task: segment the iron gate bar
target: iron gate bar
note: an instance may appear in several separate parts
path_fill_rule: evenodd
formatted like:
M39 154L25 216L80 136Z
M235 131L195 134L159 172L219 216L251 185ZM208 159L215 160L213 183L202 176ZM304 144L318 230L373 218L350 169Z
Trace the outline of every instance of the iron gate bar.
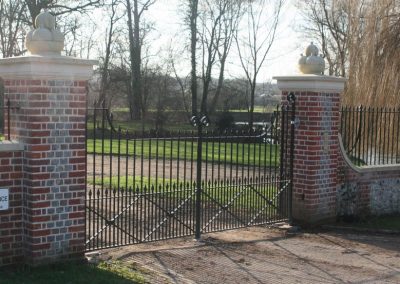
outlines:
M219 212L215 214L214 214L213 218L206 223L206 227L205 225L202 230L202 231L208 226L207 224L211 224L221 213L226 211L227 212L242 224L245 224L245 222L243 221L228 209L233 203L246 189L246 187L244 187L241 191L236 194L228 203L223 205L223 204L219 202L214 198L207 193L205 192L202 193L205 195L212 201L218 205L222 210L219 210Z
M114 221L117 219L133 205L139 198L136 199L136 200L127 207L124 209L112 219L109 219L98 212L92 209L90 209L88 210L92 210L93 214L98 216L105 221L106 225L104 226L93 235L88 241L90 241L95 238L108 228L111 224L114 225L115 225ZM113 198L111 197L107 197L105 198L107 201L107 199L111 200ZM129 234L129 235L138 240L138 239L134 237L135 236ZM104 198L102 199L103 201L104 199ZM96 200L94 199L93 199L94 201Z
M289 103L290 101L291 107L291 132L290 151L289 178L289 182L290 184L288 198L288 221L291 226L293 222L292 210L292 206L293 184L293 180L294 152L294 140L295 134L296 112L296 98L293 92L290 92L288 98Z
M272 203L271 199L267 198L263 195L251 185L247 185L247 187L251 189L253 191L262 199L268 203L269 203L269 205L275 208L277 207ZM284 190L280 190L282 191L279 191L277 195L281 192Z
M273 204L273 200L276 200L280 193L282 193L286 188L282 188L274 197L273 199L267 199L263 196L260 193L260 197L265 200L268 204L269 205L265 205L253 218L248 224L248 226L267 208L271 208L272 207L276 209L278 209L274 203ZM286 187L290 184L288 183L287 182L285 187ZM258 193L257 191L256 193Z
M184 205L191 199L192 199L193 195L195 195L195 192L192 192L192 194L182 202L175 208L170 212L153 201L148 199L146 199L150 201L149 202L153 204L160 209L165 213L166 213L167 217L171 217L177 221L185 227L192 231L194 230L185 224L185 223L175 216L175 213L179 211L182 207ZM157 226L153 228L152 232L147 235L143 240L143 241L148 239L149 235L150 236L157 230L168 220L171 220L168 218L164 217L164 218ZM190 190L185 190L185 192L189 191ZM173 192L176 193L176 191Z
M202 156L202 125L201 121L198 121L198 128L197 149L197 163L196 167L197 171L196 177L197 176L196 182L197 186L196 189L196 212L195 237L198 241L199 240L201 236L201 200L202 190L201 185L202 179L201 181L202 169L202 160L201 162Z

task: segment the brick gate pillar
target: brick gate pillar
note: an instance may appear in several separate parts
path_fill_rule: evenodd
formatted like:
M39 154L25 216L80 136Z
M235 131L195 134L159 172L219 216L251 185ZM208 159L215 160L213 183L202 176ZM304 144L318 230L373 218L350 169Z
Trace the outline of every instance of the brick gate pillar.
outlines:
M275 77L279 88L285 101L288 93L293 92L296 97L296 117L299 123L295 131L293 189L292 201L293 219L301 223L310 224L317 223L324 220L333 219L336 215L336 200L337 170L339 150L338 138L339 122L340 94L344 88L345 78L309 74L305 75Z
M3 80L5 97L10 99L12 106L19 106L18 110L11 112L11 139L24 143L23 172L23 204L25 260L29 263L45 262L84 256L85 210L84 206L86 167L85 144L86 90L87 81L91 75L95 61L60 56L59 52L64 46L57 41L61 36L54 30L49 29L54 41L48 41L37 38L27 38L27 47L35 55L2 59L0 61L0 76ZM45 11L45 16L50 15Z

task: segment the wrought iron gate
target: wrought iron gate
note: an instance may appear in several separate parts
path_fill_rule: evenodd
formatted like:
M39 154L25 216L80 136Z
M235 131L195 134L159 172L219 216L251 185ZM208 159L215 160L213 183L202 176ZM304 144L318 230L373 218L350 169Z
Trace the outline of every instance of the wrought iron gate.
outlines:
M113 126L112 116L105 107L89 109L87 125L87 154L88 166L86 204L86 251L193 235L197 238L203 233L291 220L291 204L295 101L294 96L290 96L289 105L276 110L272 116L271 122L265 129L254 131L244 131L236 130L220 132L206 131L199 124L197 131L172 133L168 131L148 132L129 132Z

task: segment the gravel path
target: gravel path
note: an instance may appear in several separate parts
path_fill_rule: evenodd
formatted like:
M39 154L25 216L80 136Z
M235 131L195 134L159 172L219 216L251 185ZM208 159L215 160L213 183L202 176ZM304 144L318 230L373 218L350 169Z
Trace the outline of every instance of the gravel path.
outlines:
M196 162L172 160L158 161L158 164L155 160L143 159L144 160L122 157L119 162L117 157L112 157L111 162L109 156L104 156L104 160L99 156L94 157L92 154L87 154L87 170L89 179L95 173L96 176L100 176L103 170L105 176L110 176L110 168L113 176L117 175L119 165L121 176L125 176L127 168L128 175L134 176L156 177L156 172L158 172L158 177L160 178L164 177L168 179L181 179L190 180L191 176L195 180L196 172ZM236 165L229 165L206 163L202 162L202 176L204 180L215 179L224 179L234 177L242 178L247 178L255 176L269 176L270 172L269 168L264 170L263 168L250 166L245 167ZM277 169L277 173L279 176L279 169ZM93 166L94 160L95 162L94 169ZM275 169L271 169L272 173Z

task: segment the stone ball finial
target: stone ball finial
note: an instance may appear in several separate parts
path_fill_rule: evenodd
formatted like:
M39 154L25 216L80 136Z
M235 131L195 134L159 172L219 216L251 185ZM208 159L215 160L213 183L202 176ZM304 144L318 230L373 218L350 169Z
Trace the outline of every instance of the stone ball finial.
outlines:
M29 32L26 36L26 47L31 54L44 55L60 55L61 51L64 47L64 35L60 31L55 28L55 17L47 11L43 11L36 17L35 21L36 29Z
M325 63L324 59L320 56L318 55L319 51L317 47L311 42L311 43L305 50L305 57L302 53L300 60L299 58L298 66L301 73L306 74L322 74L325 68Z

